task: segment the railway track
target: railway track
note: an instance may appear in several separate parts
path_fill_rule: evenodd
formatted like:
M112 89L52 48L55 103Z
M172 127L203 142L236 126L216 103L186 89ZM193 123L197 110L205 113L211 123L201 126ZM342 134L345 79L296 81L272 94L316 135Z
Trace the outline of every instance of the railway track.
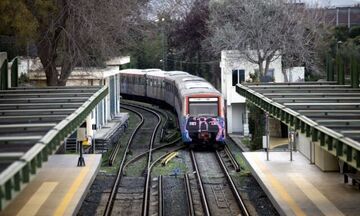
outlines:
M126 108L128 110L133 112L140 117L141 120L131 135L126 145L124 153L109 197L105 208L104 215L111 215L115 207L116 208L115 214L122 213L126 206L130 205L136 207L132 205L137 205L141 202L143 207L142 210L143 214L147 214L148 204L146 191L148 191L150 176L147 175L152 159L152 152L156 134L161 123L161 116L156 112L150 109L136 105L127 104L127 105L122 104L122 108ZM128 185L126 184L132 183L131 178L125 179L123 175L124 167L130 151L134 154L141 154L145 145L144 144L144 138L149 140L148 147L148 155L146 164L143 171L146 173L145 177L140 177L135 180L137 187L133 188L133 190L128 191L120 184ZM151 119L148 113L157 119L154 128L154 122L148 120ZM128 192L132 193L133 197L133 201L128 199ZM143 186L141 183L142 179L144 179ZM125 196L120 195L123 192ZM143 190L145 194L141 194ZM142 201L138 200L142 197ZM137 136L139 134L142 136ZM139 210L138 205L137 210Z
M180 150L186 146L179 146L181 138L176 139L179 134L173 126L176 121L175 116L167 111L157 112L158 110L144 104L131 102L131 104L121 104L121 108L133 113L140 118L133 118L131 128L123 139L122 144L114 147L109 157L109 164L117 164L109 173L107 169L99 180L109 178L113 184L111 189L108 183L100 184L104 186L98 208L98 213L105 215L151 215L155 216L168 215L178 216L183 215L197 216L204 215L250 215L238 191L247 196L253 189L243 185L243 175L239 178L233 174L241 170L246 174L247 170L243 171L244 167L240 167L232 153L240 151L233 148L233 144L225 145L224 149L216 151L195 151L187 149ZM165 167L158 166L152 171L153 167L163 158L176 151L177 156ZM248 197L246 203L253 213L255 209ZM108 175L117 168L117 175ZM162 139L161 134L166 136L171 138ZM260 200L257 196L254 200ZM164 134L164 125L166 129Z
M243 215L248 216L249 213L231 177L225 161L232 160L231 158L229 150L224 149L213 152L195 152L191 149L190 154L194 169L194 173L201 201L202 210L197 212L193 209L198 209L199 203L193 201L194 195L194 187L191 186L191 179L189 176L185 176L186 185L187 185L188 202L190 207L189 210L189 215L207 215L205 216L214 215ZM232 165L235 172L237 169L238 165Z

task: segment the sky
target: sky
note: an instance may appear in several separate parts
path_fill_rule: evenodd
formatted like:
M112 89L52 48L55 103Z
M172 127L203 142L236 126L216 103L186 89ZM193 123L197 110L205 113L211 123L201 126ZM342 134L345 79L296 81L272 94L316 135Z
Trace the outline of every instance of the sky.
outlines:
M318 2L320 5L325 6L347 6L356 4L360 4L360 0L302 0L302 2L309 3Z

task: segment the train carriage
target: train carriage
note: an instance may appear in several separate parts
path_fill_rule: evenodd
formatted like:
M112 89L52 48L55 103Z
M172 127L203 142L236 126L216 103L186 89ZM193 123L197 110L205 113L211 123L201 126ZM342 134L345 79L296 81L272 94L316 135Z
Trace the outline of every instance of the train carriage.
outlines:
M171 106L175 109L178 116L183 142L192 146L200 144L205 145L223 145L225 137L224 104L222 95L209 83L204 79L182 71L162 71L158 69L137 70L137 69L121 70L121 93L136 96L140 96L159 100L164 102Z
M156 71L151 71L146 73L147 84L146 89L147 93L147 97L152 98L159 100L163 100L164 98L164 91L163 89L165 84L164 83L165 72L160 70Z
M146 82L145 78L145 74L146 74L143 70L135 69L125 69L127 70L122 70L121 74L120 83L120 89L122 93L137 96L141 96L146 97L146 87L145 82Z

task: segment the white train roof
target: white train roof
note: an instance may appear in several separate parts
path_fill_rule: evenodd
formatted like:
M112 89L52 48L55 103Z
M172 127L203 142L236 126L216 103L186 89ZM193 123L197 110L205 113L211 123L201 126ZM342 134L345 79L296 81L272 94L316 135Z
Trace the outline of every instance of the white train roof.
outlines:
M143 69L142 68L143 72L147 73L154 72L165 72L160 69L154 68L152 69Z
M164 80L174 81L176 86L182 94L188 96L194 94L212 94L215 96L221 96L221 93L215 89L212 85L203 78L202 77L198 77L183 71L163 71L159 69L125 69L120 72L126 74L148 75L146 76L159 77L166 79Z
M124 69L119 71L121 72L119 73L124 74L136 74L141 75L146 74L142 71L144 70L138 69Z
M165 77L166 73L165 75L165 71L160 70L158 71L151 71L146 73L147 76L162 77L162 78Z

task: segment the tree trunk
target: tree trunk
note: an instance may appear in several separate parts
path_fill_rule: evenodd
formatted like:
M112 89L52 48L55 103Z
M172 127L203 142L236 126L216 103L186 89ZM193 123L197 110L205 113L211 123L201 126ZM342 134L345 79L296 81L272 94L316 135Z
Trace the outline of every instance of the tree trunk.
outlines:
M68 12L67 0L61 0L59 7L59 14L61 14L54 22L50 22L46 20L44 20L42 16L40 16L33 11L36 11L34 6L31 2L26 4L30 9L37 20L40 24L40 28L39 31L40 37L36 45L38 50L38 54L41 61L42 62L46 77L48 86L55 86L59 85L59 73L56 68L57 51L61 35L66 25L66 22L68 18Z
M284 77L284 82L289 82L289 80L285 69L282 69L282 73Z
M259 68L257 76L258 81L262 81L261 80L264 76L264 74L263 61L261 60L259 60L258 64Z
M61 72L60 77L58 83L59 86L65 86L68 79L71 73L74 68L71 60L65 58L62 64Z
M267 58L265 62L265 70L264 75L266 75L266 73L269 69L270 61L270 60L272 60ZM275 78L273 77L272 76L273 80L273 82Z
M58 71L57 71L55 63L56 55L55 51L53 51L51 44L52 43L47 40L43 40L37 44L38 51L39 57L43 66L46 77L46 80L47 86L56 86L58 83Z

